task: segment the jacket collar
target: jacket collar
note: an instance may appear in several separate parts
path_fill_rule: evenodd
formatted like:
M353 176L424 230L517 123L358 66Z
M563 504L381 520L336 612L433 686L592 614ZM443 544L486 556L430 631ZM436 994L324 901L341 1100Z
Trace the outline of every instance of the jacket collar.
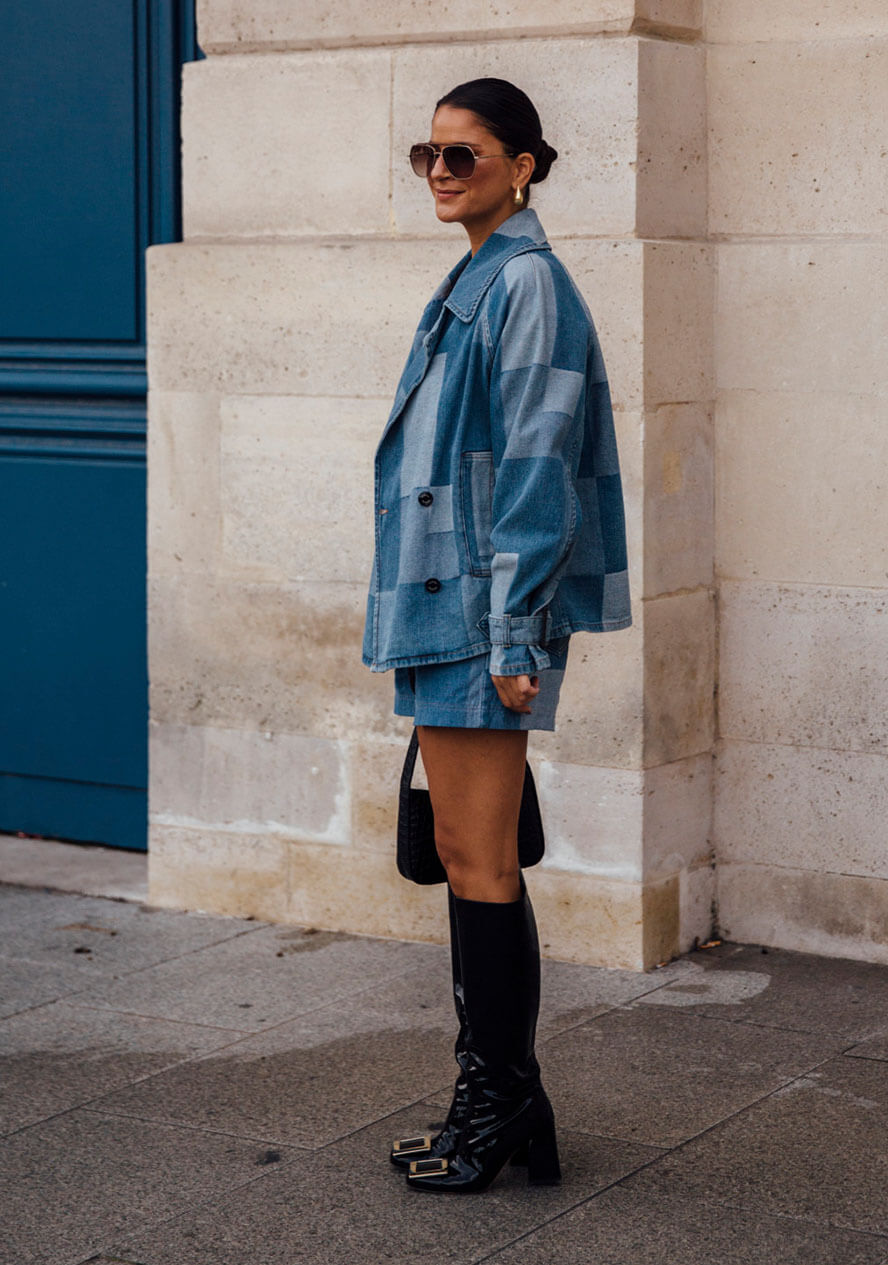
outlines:
M552 250L535 211L531 208L525 208L510 216L487 238L474 256L469 252L458 262L438 288L433 298L444 303L462 322L471 322L482 298L505 263L517 255L534 250Z

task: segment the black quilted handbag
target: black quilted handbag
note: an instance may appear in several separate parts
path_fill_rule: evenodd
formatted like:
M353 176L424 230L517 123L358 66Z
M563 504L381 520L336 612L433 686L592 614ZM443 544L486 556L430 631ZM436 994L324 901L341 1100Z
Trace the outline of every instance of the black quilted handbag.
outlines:
M421 885L446 882L446 872L437 854L434 839L434 819L429 791L411 786L418 748L417 733L415 727L408 748L401 776L397 836L397 866L402 877ZM519 817L518 836L519 865L524 869L537 864L544 856L544 835L536 789L530 766L526 764L522 800Z

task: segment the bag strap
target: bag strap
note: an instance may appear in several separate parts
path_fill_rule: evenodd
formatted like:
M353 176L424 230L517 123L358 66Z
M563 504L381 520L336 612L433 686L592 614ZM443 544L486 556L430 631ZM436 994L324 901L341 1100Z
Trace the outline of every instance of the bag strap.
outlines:
M419 747L417 731L414 726L406 754L401 776L401 790L402 794L406 793L410 788L412 782L416 759Z

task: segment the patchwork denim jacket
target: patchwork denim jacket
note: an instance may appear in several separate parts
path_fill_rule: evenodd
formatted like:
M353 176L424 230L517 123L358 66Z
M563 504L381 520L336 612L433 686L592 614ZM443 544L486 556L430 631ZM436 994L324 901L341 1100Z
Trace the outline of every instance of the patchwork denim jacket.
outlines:
M490 652L489 672L499 675L531 674L549 666L546 643L574 631L602 632L631 624L623 498L608 381L591 313L568 272L553 253L534 210L526 208L511 215L473 255L467 253L440 284L424 311L375 455L375 552L366 610L363 661L377 672L401 666L450 661Z

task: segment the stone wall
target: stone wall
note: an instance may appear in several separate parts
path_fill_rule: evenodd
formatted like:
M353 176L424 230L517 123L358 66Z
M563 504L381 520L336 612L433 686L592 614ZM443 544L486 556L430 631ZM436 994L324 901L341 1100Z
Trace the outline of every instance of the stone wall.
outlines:
M712 826L716 648L712 456L718 447L722 694L716 838L726 860L720 890L726 932L766 937L765 857L789 846L776 792L769 818L763 769L790 785L835 729L841 768L850 724L873 773L850 812L861 814L878 760L875 731L842 703L843 682L872 681L877 617L874 570L864 514L885 515L875 486L845 521L859 453L876 433L877 329L841 320L865 301L877 207L875 177L861 172L858 196L845 191L865 122L814 113L799 168L766 120L806 99L806 57L856 65L837 4L821 13L822 43L800 45L788 2L773 33L773 5L709 4L708 70L700 0L518 0L495 11L397 0L376 9L343 0L321 9L274 0L202 0L198 39L208 58L184 67L184 242L148 250L151 749L149 885L153 902L385 935L446 940L446 901L399 878L394 865L394 795L410 723L391 714L391 674L372 675L359 662L363 607L372 549L371 460L422 304L467 244L463 229L439 225L426 188L407 169L408 143L427 134L434 100L457 82L486 73L511 78L531 94L560 157L532 203L592 308L611 380L629 521L634 627L624 632L574 637L556 733L530 736L547 828L547 861L527 874L548 956L638 969L665 959L713 931L716 893ZM835 666L819 702L820 739L809 738L811 707L800 681L795 704L771 679L812 635L824 588L832 644L860 647ZM779 874L826 875L824 833L781 858ZM839 455L830 446L835 373L840 367L848 440ZM816 529L788 531L781 496L820 509ZM806 930L787 913L770 942L795 944ZM800 456L793 439L815 418L818 444ZM866 885L878 861L871 846L861 870L842 870ZM828 200L808 189L816 167L835 192ZM864 228L837 228L843 214L869 217ZM707 94L711 98L711 182L707 178ZM878 951L854 930L855 957ZM831 452L829 493L817 455ZM763 444L782 461L759 467Z
M708 0L706 11L710 137L709 225L717 251L716 368L717 567L720 611L719 746L715 820L720 925L727 937L888 962L888 760L888 484L886 456L888 225L888 10L879 0L833 1L813 8L801 0Z

